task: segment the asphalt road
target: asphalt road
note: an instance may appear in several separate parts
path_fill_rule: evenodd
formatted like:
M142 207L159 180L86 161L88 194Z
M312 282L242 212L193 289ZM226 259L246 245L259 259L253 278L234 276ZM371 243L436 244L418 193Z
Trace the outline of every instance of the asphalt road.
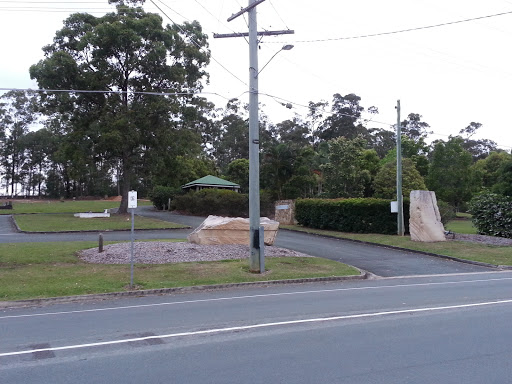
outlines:
M486 267L452 261L433 256L403 251L349 241L280 230L274 245L295 250L314 256L322 257L342 262L383 277L435 274L468 273L473 272L491 271L495 269ZM0 242L38 242L61 241L98 241L98 232L69 233L29 234L16 232L7 216L0 216ZM141 215L184 224L195 228L205 219L200 217L177 215L169 212L154 211L152 207L145 206L137 208L137 214ZM145 231L136 231L135 239L182 239L187 237L191 230L187 230ZM104 241L119 240L130 241L130 231L103 232Z
M512 356L510 319L512 315L512 271L445 276L415 277L230 290L112 300L95 303L60 304L47 307L0 310L0 375L2 384L61 383L400 383L509 383L512 372Z

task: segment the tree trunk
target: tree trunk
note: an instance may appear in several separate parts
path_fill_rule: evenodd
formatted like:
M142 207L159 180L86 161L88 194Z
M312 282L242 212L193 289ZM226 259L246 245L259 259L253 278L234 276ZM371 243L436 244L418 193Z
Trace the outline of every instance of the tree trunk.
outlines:
M119 214L126 214L128 207L128 193L131 188L131 181L132 177L131 173L134 171L131 169L130 162L125 158L122 162L122 174L120 175L121 185L121 194L122 196L120 205L118 211Z

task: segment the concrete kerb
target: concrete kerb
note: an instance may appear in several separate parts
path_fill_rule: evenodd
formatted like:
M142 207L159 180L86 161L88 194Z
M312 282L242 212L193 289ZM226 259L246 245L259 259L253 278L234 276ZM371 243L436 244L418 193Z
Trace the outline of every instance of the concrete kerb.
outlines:
M126 297L137 297L183 293L199 291L206 291L227 289L234 288L261 287L274 285L311 283L340 281L363 280L376 278L377 276L366 271L356 268L360 271L360 275L322 277L316 278L308 278L247 282L192 286L166 288L143 290L130 290L128 291L86 295L31 299L14 301L0 301L0 309L7 309L29 307L49 305L53 304L68 303L86 301L95 301Z
M407 252L421 254L440 258L463 263L487 267L494 268L502 270L512 270L512 266L504 265L498 265L476 261L464 259L459 258L451 256L437 254L433 253L394 246L353 239L343 238L338 237L330 235L312 233L308 232L291 229L280 228L280 230L284 230L293 232L304 233L315 236L334 239L369 245L375 246Z

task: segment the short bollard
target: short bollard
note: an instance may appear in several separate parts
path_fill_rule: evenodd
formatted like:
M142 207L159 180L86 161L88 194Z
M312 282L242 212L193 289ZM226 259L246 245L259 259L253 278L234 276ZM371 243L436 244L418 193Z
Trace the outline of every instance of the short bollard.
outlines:
M101 253L103 252L103 235L101 234L99 234L99 245L98 252Z

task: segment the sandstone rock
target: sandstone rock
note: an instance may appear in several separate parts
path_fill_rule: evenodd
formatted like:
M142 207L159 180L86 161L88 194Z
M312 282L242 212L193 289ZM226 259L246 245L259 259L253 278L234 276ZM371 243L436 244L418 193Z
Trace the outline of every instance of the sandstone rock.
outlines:
M276 202L275 207L275 220L281 224L288 225L292 225L296 224L295 219L295 204L294 200L281 200Z
M410 198L410 213L409 228L412 241L429 242L446 241L444 230L436 199L435 192L431 191L424 191L417 190L411 191Z
M188 236L188 241L191 243L208 245L229 244L242 244L249 245L249 219L243 218L222 217L210 215L207 219ZM265 245L273 245L277 232L279 226L279 222L262 217L259 222L264 228L264 241Z

